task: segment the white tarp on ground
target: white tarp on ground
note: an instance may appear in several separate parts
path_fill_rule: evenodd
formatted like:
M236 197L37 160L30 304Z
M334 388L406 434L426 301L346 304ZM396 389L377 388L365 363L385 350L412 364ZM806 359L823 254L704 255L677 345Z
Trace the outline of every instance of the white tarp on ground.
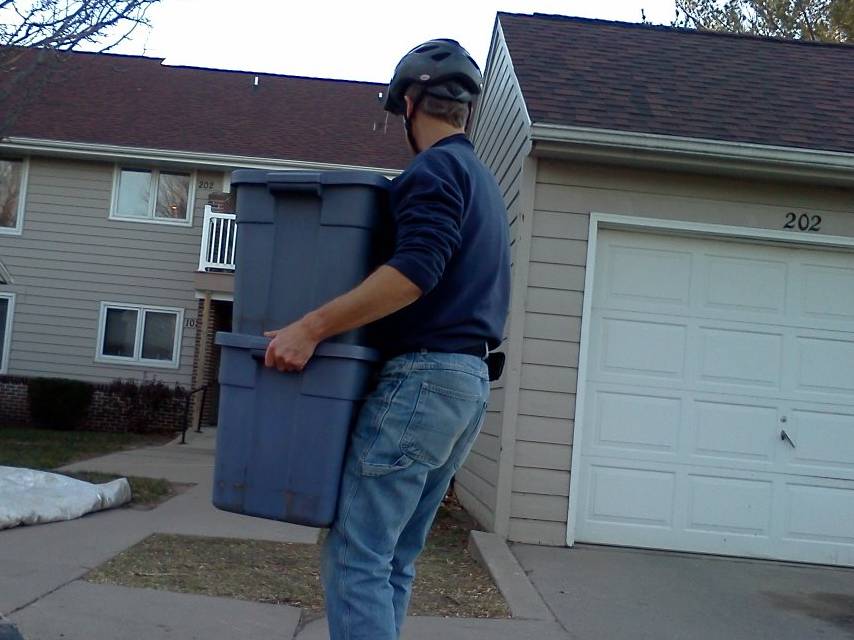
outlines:
M127 480L122 478L103 484L93 484L57 474L21 468L0 466L0 530L24 524L33 524L75 519L87 513L122 505L131 500L131 490Z

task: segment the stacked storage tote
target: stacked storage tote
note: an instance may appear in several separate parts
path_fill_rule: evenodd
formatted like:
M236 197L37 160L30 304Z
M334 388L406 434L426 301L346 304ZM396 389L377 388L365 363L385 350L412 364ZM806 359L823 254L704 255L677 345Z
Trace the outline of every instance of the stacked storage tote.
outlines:
M335 297L355 287L387 258L390 227L387 211L388 179L369 172L272 172L243 170L232 173L232 187L236 192L237 232L233 332L216 334L222 349L219 378L221 388L213 500L218 509L312 526L328 526L334 518L348 433L380 359L369 327L348 332L320 345L303 373L285 373L263 366L267 341L262 332L282 328Z

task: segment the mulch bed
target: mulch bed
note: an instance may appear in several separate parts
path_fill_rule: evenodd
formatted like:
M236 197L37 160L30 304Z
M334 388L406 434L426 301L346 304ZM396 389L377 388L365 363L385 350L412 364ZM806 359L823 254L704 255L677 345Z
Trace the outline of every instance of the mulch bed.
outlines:
M91 572L86 579L92 582L193 593L302 607L308 619L322 615L324 605L319 570L319 545L155 534ZM414 615L484 618L509 618L509 607L486 571L467 551L469 531L477 525L453 498L448 498L440 510L424 551L417 564L417 572L409 614Z

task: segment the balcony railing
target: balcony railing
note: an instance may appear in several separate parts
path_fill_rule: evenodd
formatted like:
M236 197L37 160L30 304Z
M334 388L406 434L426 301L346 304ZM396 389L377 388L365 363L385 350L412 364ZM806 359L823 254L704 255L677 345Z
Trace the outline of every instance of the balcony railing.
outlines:
M214 212L208 204L205 208L199 265L199 271L233 271L234 267L237 227L235 214Z

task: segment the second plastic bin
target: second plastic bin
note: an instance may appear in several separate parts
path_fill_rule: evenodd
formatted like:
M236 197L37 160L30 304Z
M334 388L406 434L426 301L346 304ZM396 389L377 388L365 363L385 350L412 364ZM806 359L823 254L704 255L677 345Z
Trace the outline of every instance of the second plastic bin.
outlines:
M350 428L371 382L378 356L372 349L344 344L322 343L303 373L284 373L264 366L264 354L269 341L262 337L218 332L215 340L222 348L219 380L221 388L214 480L213 504L222 510L316 527L329 526L334 519L343 464Z
M389 257L393 231L388 218L387 193L391 181L381 175L362 171L314 172L239 170L232 173L232 185L236 191L237 236L234 302L234 332L261 335L263 331L282 327L357 285ZM364 328L336 336L332 341L360 345L371 345L370 329Z

